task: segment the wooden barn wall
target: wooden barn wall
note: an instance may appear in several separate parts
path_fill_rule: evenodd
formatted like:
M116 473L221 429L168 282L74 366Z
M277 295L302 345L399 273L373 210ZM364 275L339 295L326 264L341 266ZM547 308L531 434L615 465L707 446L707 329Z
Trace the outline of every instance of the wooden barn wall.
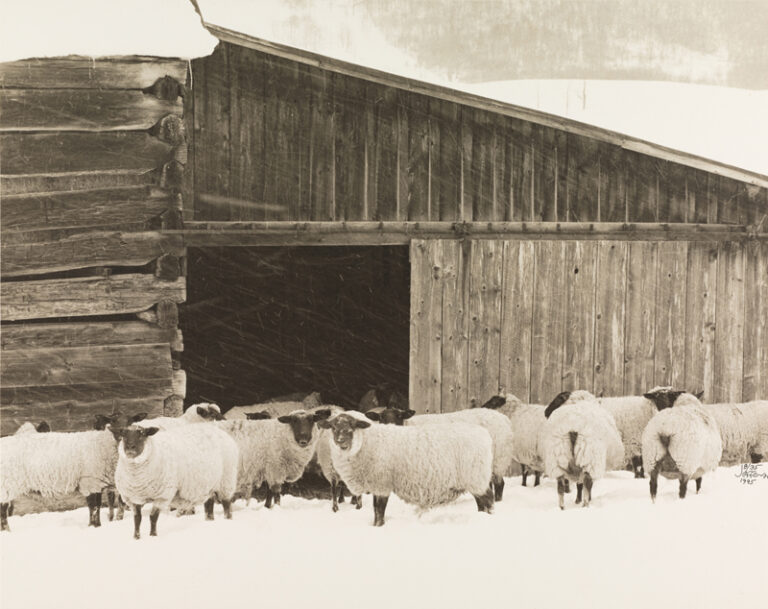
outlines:
M547 403L560 391L581 388L602 396L637 394L658 385L672 385L704 393L704 400L711 402L768 399L768 242L682 242L573 241L413 240L411 248L411 312L410 391L415 409L428 412L453 411L487 399L501 389L533 403Z
M768 205L768 191L741 182L537 124L328 71L222 41L213 55L193 61L194 129L192 152L194 157L195 219L215 221L282 220L559 221L645 222L751 224L760 219Z
M176 305L185 300L184 249L181 239L161 234L161 228L180 228L187 148L184 121L184 98L187 64L183 60L137 57L103 58L68 57L29 60L0 64L0 153L1 294L0 432L5 436L27 420L47 420L55 431L90 429L94 413L119 408L126 412L146 411L154 415L181 411L186 379L176 360L183 346Z

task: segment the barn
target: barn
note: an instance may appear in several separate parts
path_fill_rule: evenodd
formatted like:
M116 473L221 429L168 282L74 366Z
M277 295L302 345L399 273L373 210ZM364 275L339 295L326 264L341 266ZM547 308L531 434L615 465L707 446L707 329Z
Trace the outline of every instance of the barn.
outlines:
M768 395L768 177L578 122L372 69L207 24L218 43L212 54L190 60L139 55L26 59L0 64L2 229L2 372L0 404L2 435L13 433L25 420L46 419L55 430L87 429L94 413L114 409L176 415L188 404L207 399L228 407L299 390L318 390L330 401L352 407L367 388L386 380L401 388L417 412L451 412L505 390L531 402L545 402L563 389L586 388L599 395L637 393L662 384L703 391L705 401L743 401Z

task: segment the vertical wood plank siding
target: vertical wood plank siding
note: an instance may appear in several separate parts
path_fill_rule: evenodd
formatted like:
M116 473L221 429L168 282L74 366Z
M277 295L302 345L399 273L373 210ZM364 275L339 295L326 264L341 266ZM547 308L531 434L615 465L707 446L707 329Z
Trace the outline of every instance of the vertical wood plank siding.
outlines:
M192 61L195 96L195 220L367 220L621 222L685 222L750 224L765 213L764 190L586 137L306 65L223 42L211 56Z
M745 401L768 396L768 244L761 242L734 243L677 242L489 241L413 240L412 245L412 304L411 393L413 407L420 412L452 411L486 399L501 390L536 403L546 403L563 389L585 388L598 395L638 394L659 384L703 392L706 401Z

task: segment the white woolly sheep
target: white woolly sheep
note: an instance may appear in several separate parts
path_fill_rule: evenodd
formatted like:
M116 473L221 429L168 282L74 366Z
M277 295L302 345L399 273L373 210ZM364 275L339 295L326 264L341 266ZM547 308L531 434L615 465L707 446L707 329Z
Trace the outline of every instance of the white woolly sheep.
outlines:
M316 459L322 474L330 484L331 490L332 511L337 512L339 508L339 503L344 503L344 492L346 486L337 471L333 466L331 454L332 435L328 429L319 429L319 437L316 448ZM362 498L356 495L352 495L350 503L358 509L362 509ZM329 406L330 410L330 417L344 412L344 409L337 406Z
M227 411L224 416L224 420L245 420L248 413L259 412L267 412L271 418L276 418L280 416L288 415L297 410L307 410L319 407L321 398L319 392L313 392L305 397L303 401L269 402L254 404L246 406L236 406Z
M389 495L393 492L404 501L415 505L424 510L453 501L464 492L470 492L475 498L479 511L492 512L493 492L490 486L492 472L493 448L490 434L479 425L463 424L417 426L374 425L359 413L349 411L319 423L320 428L332 429L333 439L331 450L333 465L353 494L361 495L367 491L374 495L374 526L382 526Z
M766 443L764 437L768 423L768 401L755 401L746 403L734 403L702 404L703 408L716 420L721 435L722 445L722 453L720 465L727 466L752 462L758 464L765 456Z
M366 413L371 419L397 423L405 421L406 426L464 423L476 424L486 429L492 438L493 446L492 485L495 501L502 501L505 476L514 463L512 453L514 436L510 420L505 416L491 409L482 408L468 409L447 413L415 415L413 410L404 411L392 408L388 408L380 413L372 412Z
M181 416L175 417L163 416L147 419L137 423L140 427L156 427L162 430L167 430L191 423L199 423L220 420L224 418L221 414L219 406L212 403L202 403L191 405Z
M236 442L240 450L240 459L237 486L239 492L248 500L251 496L252 492L266 482L268 490L265 506L271 509L273 502L279 505L283 483L296 481L303 473L307 465L314 455L319 436L314 423L330 416L330 409L322 408L314 411L298 410L275 419L261 420L238 420L217 422L216 426L230 434Z
M693 395L680 391L669 391L665 403L647 425L642 435L642 452L644 469L650 473L650 492L652 500L656 499L659 473L665 477L679 479L679 498L685 498L688 480L692 478L696 480L696 492L700 492L703 474L717 469L722 453L722 440L716 420L702 406L701 402Z
M231 519L231 503L236 487L239 451L236 443L228 434L212 425L188 425L168 430L133 425L126 428L113 429L114 437L119 440L119 456L115 477L116 487L121 496L131 503L134 514L134 539L140 539L141 508L148 502L153 504L150 514L150 536L157 536L157 521L161 510L168 510L172 502L179 507L188 508L204 502L207 520L213 520L214 497L221 502L227 519Z
M31 493L38 493L44 497L58 497L77 492L85 496L89 510L89 526L100 527L101 491L114 485L114 474L118 456L117 443L110 431L94 431L35 433L8 436L0 439L0 523L0 530L9 530L7 519L10 503L19 496ZM111 417L112 424L127 425L131 420L125 415L117 413Z
M587 507L591 503L593 482L604 476L606 470L620 465L624 452L621 438L612 416L594 400L587 399L587 392L579 394L570 402L571 392L562 392L545 410L546 421L541 430L540 438L545 470L549 477L557 480L559 508L564 509L565 480L569 479L577 483L576 504L581 503L583 490L583 506Z

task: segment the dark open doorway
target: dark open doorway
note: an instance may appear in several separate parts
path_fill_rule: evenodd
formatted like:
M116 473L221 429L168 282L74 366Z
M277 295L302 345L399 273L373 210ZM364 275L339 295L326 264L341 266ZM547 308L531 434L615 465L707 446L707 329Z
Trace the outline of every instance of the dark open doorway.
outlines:
M189 249L188 296L179 316L185 343L182 366L187 371L187 404L203 401L217 402L222 408L260 402L271 397L296 392L320 391L324 402L350 407L357 404L360 398L372 385L389 380L402 393L408 395L410 279L408 247L278 247Z

